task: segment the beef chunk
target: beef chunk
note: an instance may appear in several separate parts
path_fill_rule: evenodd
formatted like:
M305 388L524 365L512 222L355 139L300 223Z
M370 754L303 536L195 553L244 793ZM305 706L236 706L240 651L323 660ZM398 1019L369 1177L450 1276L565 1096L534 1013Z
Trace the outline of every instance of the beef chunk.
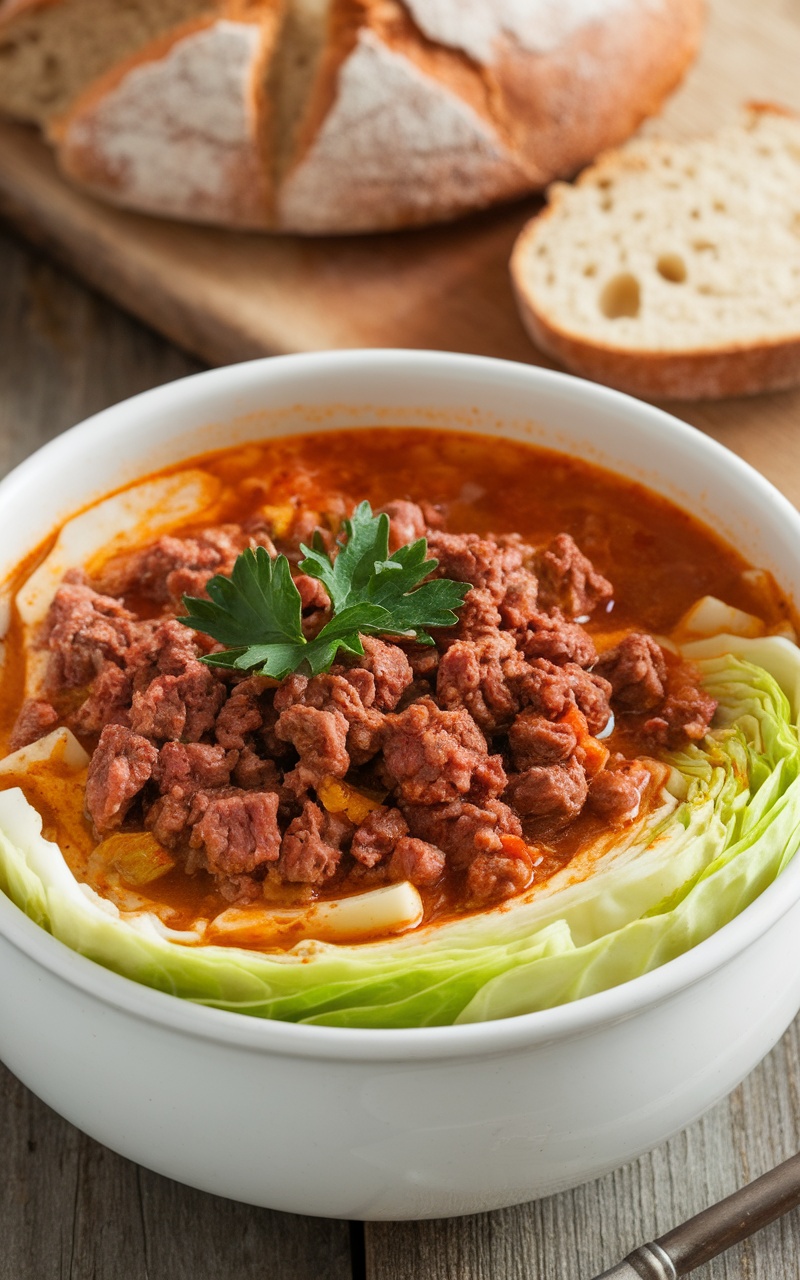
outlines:
M493 596L487 589L472 589L467 594L463 604L458 611L458 622L454 627L432 631L438 650L445 651L458 640L473 640L498 631L501 625L501 615Z
M18 714L10 736L9 747L12 752L29 745L43 737L57 725L59 717L54 707L45 699L25 699Z
M611 687L608 681L593 672L587 672L575 664L566 664L563 669L568 680L575 702L585 717L590 734L597 735L605 729L611 716L609 701L611 694Z
M573 754L577 745L577 735L569 723L555 723L529 709L519 715L509 730L509 745L514 766L520 772L535 766L547 766L565 761Z
M407 544L414 542L426 534L426 521L422 509L415 503L405 500L394 500L384 505L376 514L386 513L390 519L389 550L392 553Z
M389 877L396 881L409 881L419 887L432 887L442 878L446 864L446 857L443 851L435 846L417 838L404 836L397 842L389 864Z
M145 811L145 825L159 843L166 848L174 849L183 843L191 828L190 817L196 792L177 785L163 794Z
M181 675L159 675L143 691L134 693L130 711L130 726L136 732L159 741L181 739L194 743L214 727L217 714L225 697L225 687L210 669L194 660Z
M160 603L179 600L183 594L198 595L203 593L207 582L215 573L229 574L240 551L252 543L238 525L227 525L205 530L195 537L183 538L163 536L148 547L115 559L104 566L99 582L103 590L119 596L133 591Z
M279 772L274 760L261 758L251 746L245 746L241 752L233 772L233 780L237 786L247 789L280 791L281 785Z
M286 881L321 885L337 871L342 855L341 847L353 826L339 815L326 814L316 803L307 800L300 815L290 823L283 840L279 870Z
M527 669L524 661L517 652L513 637L507 633L493 632L473 641L457 641L443 654L439 664L437 682L437 695L441 704L448 709L464 707L483 730L490 734L510 722L520 705L514 688Z
M379 806L370 812L366 819L357 828L353 837L350 851L353 857L364 866L370 868L385 860L392 852L397 842L408 833L408 825L398 809L384 806Z
M478 904L493 900L501 901L519 893L530 885L534 877L532 858L521 849L517 854L481 852L477 854L467 870L466 885L468 896L473 902Z
M632 633L623 638L618 645L602 654L593 670L610 682L615 705L624 711L641 713L654 710L665 696L666 666L662 650L653 638L646 634Z
M683 668L669 672L667 696L655 716L645 721L644 730L656 746L674 748L680 746L686 738L696 741L701 740L708 731L718 704L715 699L696 686L690 672Z
M384 735L384 771L404 801L419 804L435 804L468 795L477 800L499 795L504 788L505 777L500 756L489 756L485 740L471 716L464 710L441 710L431 699L423 698L400 713L386 716Z
M400 647L373 637L361 636L364 652L363 658L354 659L352 667L344 675L352 682L356 670L364 669L372 675L374 692L370 703L364 698L365 705L375 705L381 712L394 710L402 695L414 678L414 673L406 655Z
M379 749L382 715L373 705L376 695L375 676L365 668L359 667L347 670L338 665L328 673L310 678L300 675L290 676L275 694L275 708L282 714L295 705L307 707L338 716L344 720L346 727L346 748L352 763L358 765L366 763ZM285 734L276 726L278 738L285 738Z
M545 551L538 558L537 566L541 604L544 609L558 608L571 617L585 617L590 615L598 605L607 603L613 595L613 587L595 568L579 549L570 535L563 533L556 536Z
M98 746L91 759L86 786L85 807L99 836L104 835L120 826L132 804L152 775L158 756L156 748L145 738L120 725L109 725L102 732Z
M651 775L648 769L637 761L619 760L601 772L590 781L587 803L587 807L608 825L615 828L623 827L635 819L639 813L643 796L651 780Z
M405 805L403 811L412 834L443 849L457 867L468 866L478 851L495 852L502 850L501 835L508 834L519 836L522 830L519 820L509 806L497 799L489 799L479 806L460 799L445 804L431 805Z
M518 646L529 660L541 658L558 665L573 663L585 668L593 666L597 659L595 645L588 633L578 624L566 620L560 611L554 610L549 613L538 612L532 615L525 630L516 633Z
M331 604L329 596L322 582L318 579L306 574L297 573L294 577L294 583L301 595L301 605L303 613L312 612L320 612L328 610Z
M163 793L178 787L187 792L220 788L228 785L235 757L219 746L196 743L185 744L169 741L161 748L153 773L154 779Z
M520 703L548 719L555 720L562 716L574 699L568 674L560 667L544 659L535 659L528 663L518 686Z
M523 818L544 818L564 825L578 816L587 798L588 788L584 770L573 756L566 763L547 766L535 766L513 777L510 782L506 798Z
M540 611L538 607L538 581L535 575L528 570L522 569L511 574L504 594L499 606L499 611L503 628L514 631L527 629L530 623L536 619Z
M292 744L300 756L299 765L284 778L284 783L299 794L328 776L339 778L344 777L350 766L350 758L347 751L347 720L338 710L326 711L300 704L292 706L281 712L275 727L277 737Z
M533 550L513 536L499 539L485 538L469 533L458 534L432 531L428 539L429 554L440 562L434 576L470 583L472 587L487 591L496 605L503 600L510 576L523 567L526 555L533 555Z
M121 663L134 635L135 617L117 600L97 593L88 586L66 583L59 588L50 607L45 627L50 656L47 678L48 685L55 690L87 684L98 674L106 658Z
M279 798L274 792L257 792L247 791L210 798L202 816L194 826L190 842L193 848L202 849L207 869L215 875L232 876L248 875L268 863L277 861L280 851L281 838L277 820Z
M129 725L129 711L132 693L132 680L128 672L110 661L106 661L92 684L89 696L70 719L71 727L79 734L92 735L100 733L107 724L114 723Z
M241 750L245 747L248 737L262 728L264 717L264 696L269 686L268 681L262 677L255 676L245 679L235 686L217 716L215 727L215 736L218 743L225 748Z

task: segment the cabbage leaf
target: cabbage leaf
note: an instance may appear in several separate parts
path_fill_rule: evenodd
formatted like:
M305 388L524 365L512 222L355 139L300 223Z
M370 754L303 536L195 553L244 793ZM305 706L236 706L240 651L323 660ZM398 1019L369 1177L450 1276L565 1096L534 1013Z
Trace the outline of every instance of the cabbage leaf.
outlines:
M797 723L800 700L800 651L784 638L721 636L684 646L683 655L698 664L704 686L720 703L714 728L701 745L691 745L654 765L660 801L628 828L602 837L544 885L503 906L444 925L423 927L386 941L347 946L305 940L286 952L269 954L202 944L202 931L175 932L147 912L123 912L74 879L57 845L43 838L40 817L17 788L0 793L0 888L28 915L66 945L126 977L195 1002L254 1016L325 1025L388 1028L475 1022L533 1012L614 987L680 955L728 923L777 878L800 844L800 744Z

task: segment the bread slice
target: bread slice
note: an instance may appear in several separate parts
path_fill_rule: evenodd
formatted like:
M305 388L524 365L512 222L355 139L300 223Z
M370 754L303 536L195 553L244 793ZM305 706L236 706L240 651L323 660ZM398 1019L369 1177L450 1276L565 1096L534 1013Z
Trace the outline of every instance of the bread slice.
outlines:
M712 136L688 141L640 140L602 156L571 186L557 184L550 190L548 208L524 228L512 255L511 274L523 320L536 345L575 372L646 398L694 399L750 394L800 385L800 118L773 106L751 106L743 123Z
M61 166L68 176L117 203L148 212L247 229L262 229L270 224L272 200L269 156L273 148L272 114L267 93L267 78L284 14L283 0L227 0L218 16L206 16L185 24L149 45L90 86L65 115L52 123L50 133L58 147Z
M25 0L0 0L0 112L42 125L66 109L75 96L96 77L163 32L215 7L212 0L112 0Z

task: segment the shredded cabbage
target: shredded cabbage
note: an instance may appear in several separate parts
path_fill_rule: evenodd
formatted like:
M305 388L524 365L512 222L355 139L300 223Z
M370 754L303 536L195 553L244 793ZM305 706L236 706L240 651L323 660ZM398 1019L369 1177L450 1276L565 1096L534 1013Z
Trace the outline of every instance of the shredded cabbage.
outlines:
M192 1001L255 1016L326 1025L387 1028L465 1023L501 1018L548 1008L625 982L685 952L733 919L779 875L800 843L800 651L784 638L721 636L686 645L682 652L699 666L705 688L720 702L715 727L703 742L671 755L663 771L660 803L627 830L604 837L540 889L502 907L452 923L425 927L387 941L348 946L305 941L285 953L266 954L200 944L202 935L173 932L150 913L124 913L73 878L57 845L43 838L40 818L18 789L0 793L0 888L30 917L71 948L129 978Z

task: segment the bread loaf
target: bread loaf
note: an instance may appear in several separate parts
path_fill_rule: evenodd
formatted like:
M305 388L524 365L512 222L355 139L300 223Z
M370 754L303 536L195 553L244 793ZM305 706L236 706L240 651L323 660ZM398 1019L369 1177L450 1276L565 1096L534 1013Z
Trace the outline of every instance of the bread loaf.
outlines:
M0 109L45 123L65 173L95 193L130 208L235 227L282 229L314 234L388 229L444 220L539 188L590 160L600 148L626 138L677 83L697 50L704 0L204 0L132 0L141 25L156 28L144 42L127 33L104 61L85 36L104 9L103 32L115 23L116 5L100 0L0 0L0 50L14 69L14 93L0 85ZM38 24L40 45L59 43L58 93L40 87L48 72L25 51L33 24Z
M573 371L638 395L654 398L712 398L755 393L800 384L800 119L776 108L753 107L742 124L709 137L682 142L639 140L603 156L571 186L556 184L549 193L549 207L526 226L513 252L511 272L523 319L535 343Z

